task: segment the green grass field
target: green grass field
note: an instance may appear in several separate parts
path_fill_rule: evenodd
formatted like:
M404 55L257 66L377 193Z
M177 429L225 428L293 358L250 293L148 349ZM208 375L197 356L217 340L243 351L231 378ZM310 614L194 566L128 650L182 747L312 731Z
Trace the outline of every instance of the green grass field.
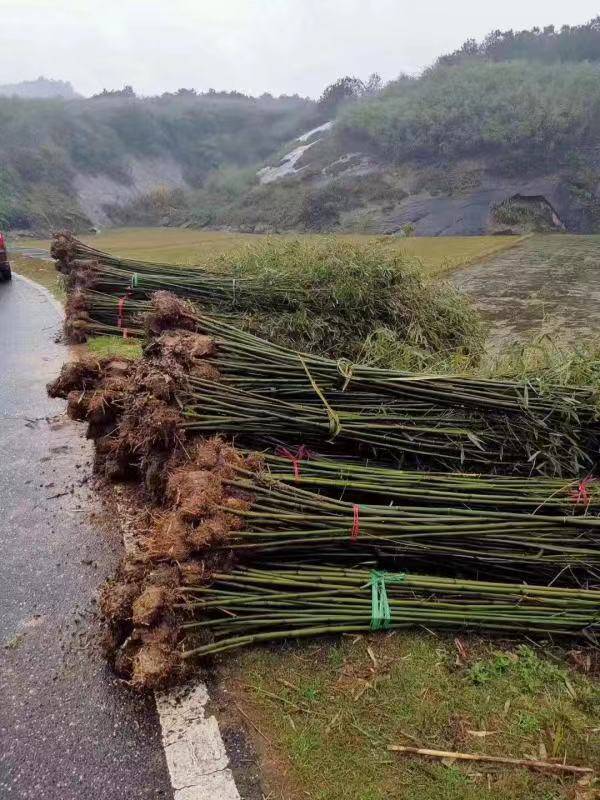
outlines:
M487 642L476 636L437 635L426 631L316 640L301 645L250 649L223 664L225 687L241 712L238 722L251 721L247 728L262 765L265 796L285 800L392 800L591 800L598 797L592 780L578 784L576 777L527 770L523 768L406 756L388 751L388 745L414 746L449 751L531 759L556 759L571 764L600 768L600 690L597 679L574 668L575 663L588 664L579 652L531 643Z
M60 300L64 300L64 292L60 283L58 274L54 268L54 264L44 260L15 254L14 252L10 252L10 260L12 268L15 272L31 279L50 290L55 297Z
M174 228L122 228L108 230L94 236L83 236L83 241L99 249L124 257L186 265L201 264L208 258L249 246L267 237L260 235ZM425 271L432 274L438 274L488 256L515 245L522 241L523 237L426 237L404 238L387 236L379 237L344 235L340 238L361 242L376 241L397 252L402 252L419 259ZM46 249L50 248L48 240L23 240L17 244ZM291 234L269 238L301 238L316 239L325 237L316 235Z

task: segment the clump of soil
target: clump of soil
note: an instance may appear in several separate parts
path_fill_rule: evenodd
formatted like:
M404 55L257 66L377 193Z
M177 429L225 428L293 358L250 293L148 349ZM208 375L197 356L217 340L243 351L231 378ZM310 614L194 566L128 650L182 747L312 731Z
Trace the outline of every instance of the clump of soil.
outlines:
M149 626L155 623L162 615L165 609L169 607L173 600L173 596L167 587L162 585L148 585L135 599L132 604L132 622L134 626Z
M107 648L114 670L139 690L166 685L184 674L178 647L180 639L180 616L185 613L186 594L181 587L208 584L214 571L221 571L230 567L232 556L226 545L232 536L244 526L244 518L239 513L251 508L253 498L249 493L229 484L229 479L235 476L237 467L248 471L249 466L242 454L219 437L188 442L185 450L171 442L162 459L164 486L159 502L162 507L140 518L140 558L123 560L115 578L108 582L102 594L101 608L110 628ZM122 448L124 431L131 435L137 431L132 418L131 425L122 424L118 436L110 439L112 450ZM140 431L148 430L144 418L140 417ZM137 439L139 447L144 448L144 441ZM127 445L131 457L131 440Z
M91 321L87 302L83 293L79 288L70 293L65 306L65 318L64 329L67 341L74 343L84 343L87 339L87 332L88 326Z
M115 581L107 584L102 592L100 602L100 607L104 616L113 623L117 624L126 622L132 618L132 611L133 605L139 593L139 586L134 582L129 583L121 581Z
M211 337L189 331L179 329L165 331L147 345L144 351L145 356L166 365L172 370L182 370L186 375L216 382L220 380L220 373L217 367L207 359L216 356L217 350L216 341Z
M223 486L218 474L214 471L198 470L188 467L177 469L168 476L166 496L171 505L178 509L183 518L194 521L198 521L208 514L213 513L223 499Z
M152 295L152 306L145 319L146 332L151 336L159 336L163 331L176 329L192 331L196 330L196 323L197 311L191 303L181 299L169 292L161 290Z
M88 357L65 365L48 390L51 395L66 398L69 417L88 422L87 436L95 441L94 470L111 481L134 480L150 504L149 514L140 516L140 558L124 560L114 579L107 583L101 596L101 609L109 627L108 654L115 671L138 689L161 687L182 674L183 667L178 651L180 615L184 613L186 596L181 587L208 583L214 571L225 569L233 558L227 542L245 526L244 514L254 503L251 494L230 483L240 472L257 468L233 447L220 438L186 440L182 414L177 403L177 390L184 386L191 375L217 381L220 375L212 360L217 358L217 346L213 338L196 333L193 307L164 291L155 295L147 328L155 335L141 360ZM74 292L71 306L72 318L81 320L85 311L81 296Z
M52 382L47 385L47 390L50 397L59 397L66 398L69 392L74 390L83 391L89 388L94 388L97 386L103 367L102 361L92 356L87 356L77 360L65 363L62 367L59 376Z
M164 482L160 477L160 468L184 437L180 430L182 417L174 402L176 390L186 378L183 368L176 364L166 364L160 361L135 361L123 358L94 358L90 356L64 365L58 378L48 386L49 395L67 398L67 412L71 418L88 422L87 436L96 442L95 471L111 480L122 480L145 475L149 471L147 483L151 495L157 500L164 489Z

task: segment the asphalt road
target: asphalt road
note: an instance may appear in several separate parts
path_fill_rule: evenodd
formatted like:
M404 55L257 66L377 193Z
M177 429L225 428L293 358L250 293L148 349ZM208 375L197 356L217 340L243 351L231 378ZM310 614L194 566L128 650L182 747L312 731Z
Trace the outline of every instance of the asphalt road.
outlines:
M100 653L99 626L95 617L98 588L114 567L121 546L117 534L93 515L95 499L86 482L90 472L91 447L82 436L82 428L63 417L64 403L46 398L45 383L56 375L69 351L53 341L60 327L59 311L44 293L17 277L11 284L0 284L0 795L5 800L32 798L50 800L105 800L173 798L153 700L142 701L110 674Z

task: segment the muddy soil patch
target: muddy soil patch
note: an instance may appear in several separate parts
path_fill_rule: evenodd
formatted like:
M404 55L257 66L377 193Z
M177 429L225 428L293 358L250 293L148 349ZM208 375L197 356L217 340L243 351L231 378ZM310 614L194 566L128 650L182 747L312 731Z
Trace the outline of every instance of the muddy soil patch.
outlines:
M556 235L532 236L519 247L502 253L486 261L455 272L451 279L455 286L470 296L491 326L489 345L493 349L498 349L515 341L526 341L544 332L563 343L577 344L600 331L600 236Z

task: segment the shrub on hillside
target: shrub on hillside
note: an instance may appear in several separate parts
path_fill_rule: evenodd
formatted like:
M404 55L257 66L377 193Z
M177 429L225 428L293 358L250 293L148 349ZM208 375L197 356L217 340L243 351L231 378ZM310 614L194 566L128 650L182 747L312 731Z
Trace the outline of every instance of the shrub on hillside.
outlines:
M342 112L338 123L340 134L353 136L392 160L400 161L417 158L453 158L469 155L492 153L506 160L526 158L529 165L547 162L556 166L556 157L566 148L573 148L596 141L600 131L600 66L591 63L549 65L521 62L492 63L488 62L466 62L453 66L441 66L428 70L420 80L393 84L377 98L355 104Z

